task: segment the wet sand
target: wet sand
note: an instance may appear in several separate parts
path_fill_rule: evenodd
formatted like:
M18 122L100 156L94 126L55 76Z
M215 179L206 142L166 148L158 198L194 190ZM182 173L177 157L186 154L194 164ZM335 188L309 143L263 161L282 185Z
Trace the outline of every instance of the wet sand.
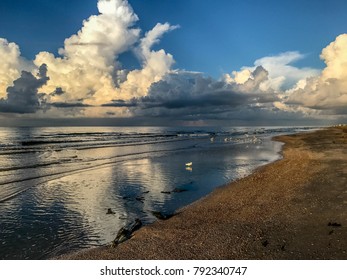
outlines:
M258 169L252 175L217 189L206 197L182 209L173 217L164 221L160 220L135 232L130 240L120 244L115 248L107 246L81 251L59 257L63 259L347 259L347 126L294 135L276 137L275 140L284 142L283 159Z

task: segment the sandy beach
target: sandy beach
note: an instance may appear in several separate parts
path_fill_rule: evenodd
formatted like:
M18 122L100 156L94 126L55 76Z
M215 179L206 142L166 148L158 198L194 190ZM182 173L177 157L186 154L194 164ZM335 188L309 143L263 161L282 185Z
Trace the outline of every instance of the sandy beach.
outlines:
M347 127L336 127L303 134L275 137L276 141L284 142L283 159L258 169L252 175L218 188L206 197L178 211L176 215L167 220L160 220L135 232L130 239L114 248L106 246L81 251L59 257L63 259L347 259Z

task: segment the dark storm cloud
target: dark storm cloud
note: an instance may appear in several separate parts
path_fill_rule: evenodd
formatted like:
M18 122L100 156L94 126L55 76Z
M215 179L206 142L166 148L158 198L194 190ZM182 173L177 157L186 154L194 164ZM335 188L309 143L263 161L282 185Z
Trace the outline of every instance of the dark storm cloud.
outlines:
M261 90L260 84L268 79L268 73L263 67L257 67L248 81L243 84L229 83L225 81L218 81L210 77L206 77L199 73L181 72L172 73L167 75L160 81L151 85L147 96L132 100L131 102L117 102L117 106L121 107L128 106L131 111L136 115L149 116L180 116L180 117L196 115L200 117L211 115L224 115L228 112L235 111L253 104L257 104L257 108L267 105L279 99L273 91L265 92Z
M138 105L138 101L135 99L131 99L130 101L120 100L122 99L118 99L116 100L112 100L112 103L103 104L102 107L136 107Z
M56 102L54 103L49 103L48 105L53 107L60 108L71 108L88 107L94 107L91 105L81 103L77 102L79 103L70 103L60 102Z
M60 96L64 94L65 93L61 87L57 87L52 93L49 94L52 96Z
M235 107L244 104L248 98L244 95L228 91L222 91L202 94L201 96L187 96L180 98L168 98L168 100L161 98L157 99L152 97L146 97L140 98L144 108L163 107L169 109L174 109L196 107L205 108L218 106L222 106Z
M347 115L347 107L342 107L340 108L334 109L334 110L333 112L337 115Z
M46 84L49 79L47 76L47 66L43 63L39 68L38 74L36 78L32 73L26 71L22 71L21 77L14 81L12 86L7 88L7 97L0 99L0 112L13 113L25 114L26 113L33 113L37 111L41 106L44 101L45 94L38 93L39 88Z

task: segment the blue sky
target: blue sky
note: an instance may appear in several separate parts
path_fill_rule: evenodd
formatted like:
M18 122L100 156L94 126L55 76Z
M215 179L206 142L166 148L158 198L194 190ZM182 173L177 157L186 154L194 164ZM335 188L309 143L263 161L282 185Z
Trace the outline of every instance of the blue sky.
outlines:
M250 65L258 58L283 52L297 50L309 55L304 63L308 66L317 67L322 67L319 57L322 48L347 29L345 18L347 11L347 1L304 1L300 0L286 1L254 1L207 0L201 1L197 0L183 1L146 1L136 0L131 2L133 6L148 29L156 21L163 21L168 20L171 24L180 24L182 28L164 39L165 48L174 53L179 66L183 68L206 72L215 75L246 65ZM147 3L153 3L153 9Z
M299 65L322 68L323 64L319 58L320 51L339 34L346 32L347 24L345 17L347 13L347 2L342 0L318 1L293 0L277 1L271 0L265 1L249 0L243 1L218 0L129 0L140 20L138 24L145 31L150 29L158 22L167 22L180 25L180 29L164 37L160 46L175 56L176 67L188 70L201 71L217 78L222 73L237 69L246 65L252 65L255 60L262 57L288 51L299 51L308 55ZM35 0L2 0L0 4L0 36L20 45L23 55L31 59L40 51L48 51L56 53L58 48L63 46L64 39L75 33L80 29L82 21L93 14L97 14L96 0L63 0L57 1ZM130 64L135 62L130 59Z
M336 40L347 31L347 2L342 0L320 1L289 0L281 1L185 0L63 0L57 1L35 0L1 0L0 5L0 38L4 38L3 51L6 55L17 48L22 54L9 63L14 77L4 78L0 87L0 112L12 113L11 118L33 117L44 118L59 118L58 109L65 110L75 109L67 115L82 117L111 117L137 116L155 117L167 115L189 121L211 119L215 115L224 120L258 117L252 108L256 108L261 116L280 110L284 119L321 119L335 121L346 118L343 106L336 106L329 100L337 96L326 96L328 91L323 84L329 78L344 78L333 69L343 57L333 45L320 59L321 51L332 43L344 47L344 38ZM123 30L134 32L123 45L119 46L107 38L110 29L119 40L111 21L117 22L116 13L106 20L108 11L101 12L97 2L107 5L130 7L139 19L129 20ZM77 72L86 74L76 79L91 79L88 75L96 63L101 71L107 71L97 79L111 79L112 86L98 85L94 87L92 82L84 88L63 81L77 77ZM81 48L65 46L64 40L83 29L83 21L90 22L90 15L99 15L104 34L95 35L97 31L90 23L76 43ZM26 83L28 79L19 80L23 70L29 73L26 77L38 85L24 97L23 108L16 110L17 104L11 102L22 96L16 85ZM89 29L96 37L88 37L94 45L105 44L95 40L102 37L113 49L111 55L106 49L104 65L95 62L104 60L102 53L105 48L94 50L84 44ZM230 92L235 95L229 109L218 101L218 110L205 105L206 100L219 99L222 91ZM239 93L246 92L250 94L266 92L268 98L264 105L254 101L259 97L247 96L247 104L235 101ZM32 100L36 103L53 105L48 111L25 106ZM322 85L316 93L309 90L310 82L303 81L315 75L317 85ZM58 57L63 58L65 69L75 69L67 76L59 75L59 71L63 72ZM248 78L256 80L255 74L262 76L261 84L246 84ZM87 52L98 53L94 63L89 61L89 57L79 55ZM145 37L150 41L148 50L141 49L141 43ZM192 103L193 117L182 110ZM76 57L81 61L86 60L82 71L76 63ZM47 68L42 77L38 74L43 63ZM41 52L51 53L56 59L50 59ZM173 97L176 104L183 104L178 108L172 108ZM336 94L342 88L346 85L338 83ZM186 81L194 82L194 86L188 91L189 85ZM345 97L343 92L340 102L344 106ZM138 80L140 85L131 84L132 79ZM294 85L300 82L302 93ZM163 95L159 98L156 90L160 90ZM153 29L152 37L145 34ZM333 56L330 66L325 63ZM171 102L157 103L164 99ZM200 93L199 102L194 103ZM207 87L201 90L201 83ZM102 113L100 106L107 110ZM57 51L64 48L63 54ZM255 72L257 66L262 68Z

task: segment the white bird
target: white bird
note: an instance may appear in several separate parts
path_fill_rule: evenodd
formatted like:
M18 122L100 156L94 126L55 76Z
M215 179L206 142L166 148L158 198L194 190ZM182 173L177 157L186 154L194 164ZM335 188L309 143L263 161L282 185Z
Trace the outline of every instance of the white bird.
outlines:
M184 165L188 166L192 166L192 162L189 162Z

